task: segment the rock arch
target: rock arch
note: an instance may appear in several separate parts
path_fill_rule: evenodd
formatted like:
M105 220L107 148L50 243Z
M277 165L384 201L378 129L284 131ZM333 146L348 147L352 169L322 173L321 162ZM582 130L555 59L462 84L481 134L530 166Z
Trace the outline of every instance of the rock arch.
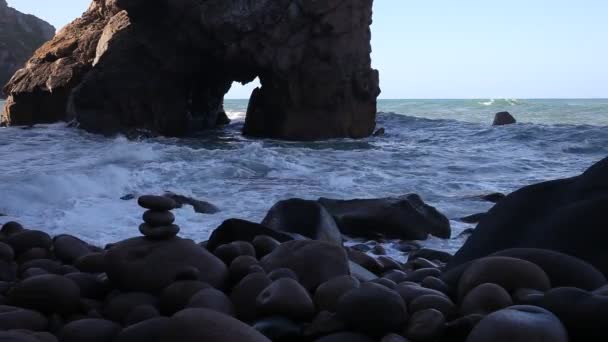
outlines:
M223 111L223 97L233 81L249 82L259 76L262 85L252 92L243 133L253 136L298 140L307 140L346 137L360 138L370 135L375 127L376 99L379 94L378 72L370 67L372 0L94 0L89 9L36 52L25 68L18 71L4 89L9 97L3 113L3 121L15 125L76 119L80 127L92 132L110 134L142 129L169 136L180 136L225 123L227 119Z

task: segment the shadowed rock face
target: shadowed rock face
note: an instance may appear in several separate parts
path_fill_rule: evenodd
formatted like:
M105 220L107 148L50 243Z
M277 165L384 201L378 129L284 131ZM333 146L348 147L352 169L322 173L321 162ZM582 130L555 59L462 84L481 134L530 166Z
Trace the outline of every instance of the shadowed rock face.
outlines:
M9 96L2 119L12 125L76 119L82 128L97 133L110 134L141 129L164 135L181 136L228 122L222 107L223 98L233 81L246 83L260 77L261 87L254 90L249 104L244 131L246 135L297 140L308 140L338 137L364 137L372 134L375 126L376 99L379 94L378 72L371 68L370 26L373 0L261 0L253 2L245 0L95 0L88 11L35 53L25 69L19 71L4 90Z
M38 48L46 41L52 38L55 32L54 27L46 22L31 15L23 14L12 8L8 7L6 0L0 0L0 87L7 83L13 74L20 68L21 68L34 51ZM0 98L5 97L0 94Z

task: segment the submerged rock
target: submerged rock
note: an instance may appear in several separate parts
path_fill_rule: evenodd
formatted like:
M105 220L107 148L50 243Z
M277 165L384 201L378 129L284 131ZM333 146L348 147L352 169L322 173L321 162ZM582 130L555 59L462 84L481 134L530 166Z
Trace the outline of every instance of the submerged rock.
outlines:
M500 112L496 114L493 122L493 126L497 126L514 124L517 122L515 118L508 112Z
M59 32L53 40L41 47L5 88L8 98L1 120L13 126L76 119L80 127L89 131L107 134L143 131L172 136L180 136L225 124L228 120L223 108L223 97L234 81L248 83L259 77L261 86L253 91L248 108L244 130L246 135L297 140L307 140L343 137L361 138L371 135L375 127L376 99L380 92L378 72L370 67L372 0L336 2L331 0L317 1L269 0L253 2L242 0L227 2L222 0L202 1L189 0L152 2L139 0L133 1L95 0L84 14Z

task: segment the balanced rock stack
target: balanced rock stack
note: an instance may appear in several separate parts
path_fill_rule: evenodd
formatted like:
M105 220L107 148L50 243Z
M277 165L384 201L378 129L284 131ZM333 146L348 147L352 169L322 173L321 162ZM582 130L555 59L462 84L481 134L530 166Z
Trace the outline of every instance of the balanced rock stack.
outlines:
M162 240L169 239L177 235L180 229L180 227L174 224L175 218L171 210L176 208L177 204L173 199L162 196L145 195L138 198L138 204L143 208L148 209L143 215L144 223L139 226L140 232L147 238L155 240Z

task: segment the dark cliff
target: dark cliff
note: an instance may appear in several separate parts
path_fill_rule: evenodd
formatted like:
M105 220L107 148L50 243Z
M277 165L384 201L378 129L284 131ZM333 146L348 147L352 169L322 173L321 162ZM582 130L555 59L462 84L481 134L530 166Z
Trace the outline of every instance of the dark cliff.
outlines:
M85 14L62 30L53 40L39 49L30 60L27 68L19 71L4 90L9 96L2 119L13 126L75 119L83 129L97 133L110 134L141 129L164 135L179 136L210 128L226 122L222 102L233 81L247 83L259 76L261 85L251 96L244 131L247 135L299 140L322 139L336 137L364 137L370 135L375 127L376 99L379 94L378 72L371 68L370 26L373 0L261 0L253 2L245 0L177 0L95 0Z
M34 16L21 13L14 9L9 7L5 0L0 0L0 87L7 83L13 74L19 69L23 67L25 63L32 54L38 48L45 42L52 38L55 32L55 28L48 23ZM0 91L0 98L4 98L3 94Z

